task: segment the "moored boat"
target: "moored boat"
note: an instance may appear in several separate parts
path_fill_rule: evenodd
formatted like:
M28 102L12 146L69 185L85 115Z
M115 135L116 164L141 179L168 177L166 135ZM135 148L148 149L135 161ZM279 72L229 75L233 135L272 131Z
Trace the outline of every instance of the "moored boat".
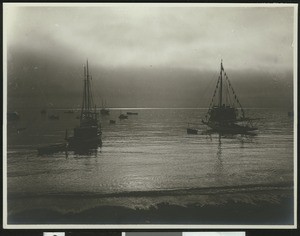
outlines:
M198 130L193 128L187 128L187 134L198 134Z
M214 93L207 113L202 121L202 123L208 126L214 131L221 133L228 133L241 134L251 132L257 130L257 128L253 126L252 122L254 119L249 118L245 116L245 112L238 98L224 69L222 61L221 63L220 73ZM217 101L216 101L215 97L218 97Z
M116 124L116 121L114 120L110 120L110 122L108 123L112 124Z
M128 112L125 114L130 115L138 115L138 113L136 112Z
M99 115L93 103L93 99L91 87L91 77L89 73L88 61L84 69L84 81L83 98L81 111L80 118L80 122L79 126L74 128L74 135L70 138L66 133L66 138L68 145L69 150L82 149L86 149L97 148L102 145L101 133L102 135L101 129L101 125L99 121Z
M124 114L120 114L119 117L119 119L122 119L120 120L124 119L128 119L128 116Z

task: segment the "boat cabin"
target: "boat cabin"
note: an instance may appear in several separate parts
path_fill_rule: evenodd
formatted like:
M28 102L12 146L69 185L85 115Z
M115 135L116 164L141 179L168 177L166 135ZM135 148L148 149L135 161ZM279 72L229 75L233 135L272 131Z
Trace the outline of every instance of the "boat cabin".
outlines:
M232 122L236 121L237 117L237 109L233 107L223 105L223 106L220 107L218 106L213 107L210 111L210 116L209 121L218 122L227 122L232 121Z

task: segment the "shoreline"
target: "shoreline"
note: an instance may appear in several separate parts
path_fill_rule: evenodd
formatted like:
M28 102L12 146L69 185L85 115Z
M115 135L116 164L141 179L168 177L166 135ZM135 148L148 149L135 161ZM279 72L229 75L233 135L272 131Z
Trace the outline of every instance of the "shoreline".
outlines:
M84 224L88 225L95 224L100 226L103 224L166 224L227 225L294 225L294 203L292 191L283 193L249 193L241 195L237 194L219 194L215 196L200 195L195 198L192 197L193 203L188 202L188 197L178 198L169 196L170 201L168 203L165 198L161 198L154 204L144 209L143 204L154 203L156 198L124 198L116 199L112 198L104 199L82 199L82 197L59 199L41 199L37 198L29 199L9 200L9 206L14 206L13 204L19 201L17 205L31 204L35 202L37 206L18 211L12 211L9 207L8 224ZM130 203L134 205L134 208L126 206ZM184 200L187 204L179 204ZM120 203L114 205L111 203ZM175 202L172 198L176 198ZM199 201L197 204L195 200Z

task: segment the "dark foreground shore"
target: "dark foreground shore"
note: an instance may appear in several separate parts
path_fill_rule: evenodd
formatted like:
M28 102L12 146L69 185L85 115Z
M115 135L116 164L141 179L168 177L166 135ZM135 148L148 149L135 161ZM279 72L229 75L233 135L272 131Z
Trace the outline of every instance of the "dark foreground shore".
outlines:
M96 207L79 212L74 212L62 213L56 210L42 209L28 210L8 215L8 224L96 224L101 226L101 224L216 224L245 225L291 225L294 223L293 214L294 205L293 196L282 198L280 202L265 202L245 203L230 201L225 204L217 205L207 205L203 206L195 205L181 206L162 203L148 209L132 209L124 207L108 206L102 206Z

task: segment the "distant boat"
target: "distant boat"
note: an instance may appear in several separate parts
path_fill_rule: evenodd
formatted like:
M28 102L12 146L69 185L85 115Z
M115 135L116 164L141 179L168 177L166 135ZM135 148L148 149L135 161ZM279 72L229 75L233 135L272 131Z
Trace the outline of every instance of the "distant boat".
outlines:
M120 114L119 119L128 119L128 116L124 114Z
M138 115L138 113L136 112L127 112L127 115Z
M244 110L234 90L224 69L222 61L221 62L220 74L218 80L209 109L202 122L204 124L211 128L214 131L221 133L236 133L238 134L245 133L257 130L257 128L252 125L252 119L246 117ZM218 95L218 100L215 106L215 99Z
M192 124L188 123L187 134L198 134L198 129L194 128L191 128L190 125Z
M110 124L116 124L116 121L114 120L110 120Z
M50 115L47 117L51 120L59 120L59 116L57 115Z
M198 134L198 130L193 128L187 128L187 134Z
M88 60L85 68L84 66L84 79L83 98L81 110L80 121L79 127L74 128L74 136L68 137L66 130L66 139L68 143L68 147L71 149L76 149L97 148L102 145L101 135L102 133L97 110L93 103L93 98L91 88L91 77L89 73Z
M7 115L7 120L10 121L15 121L20 119L20 116L18 112L8 112Z
M101 115L109 115L110 113L109 109L105 108L102 108L100 111Z
M106 101L103 105L103 100L102 102L102 109L100 111L101 115L109 115L110 114L110 110L107 108L106 107Z

